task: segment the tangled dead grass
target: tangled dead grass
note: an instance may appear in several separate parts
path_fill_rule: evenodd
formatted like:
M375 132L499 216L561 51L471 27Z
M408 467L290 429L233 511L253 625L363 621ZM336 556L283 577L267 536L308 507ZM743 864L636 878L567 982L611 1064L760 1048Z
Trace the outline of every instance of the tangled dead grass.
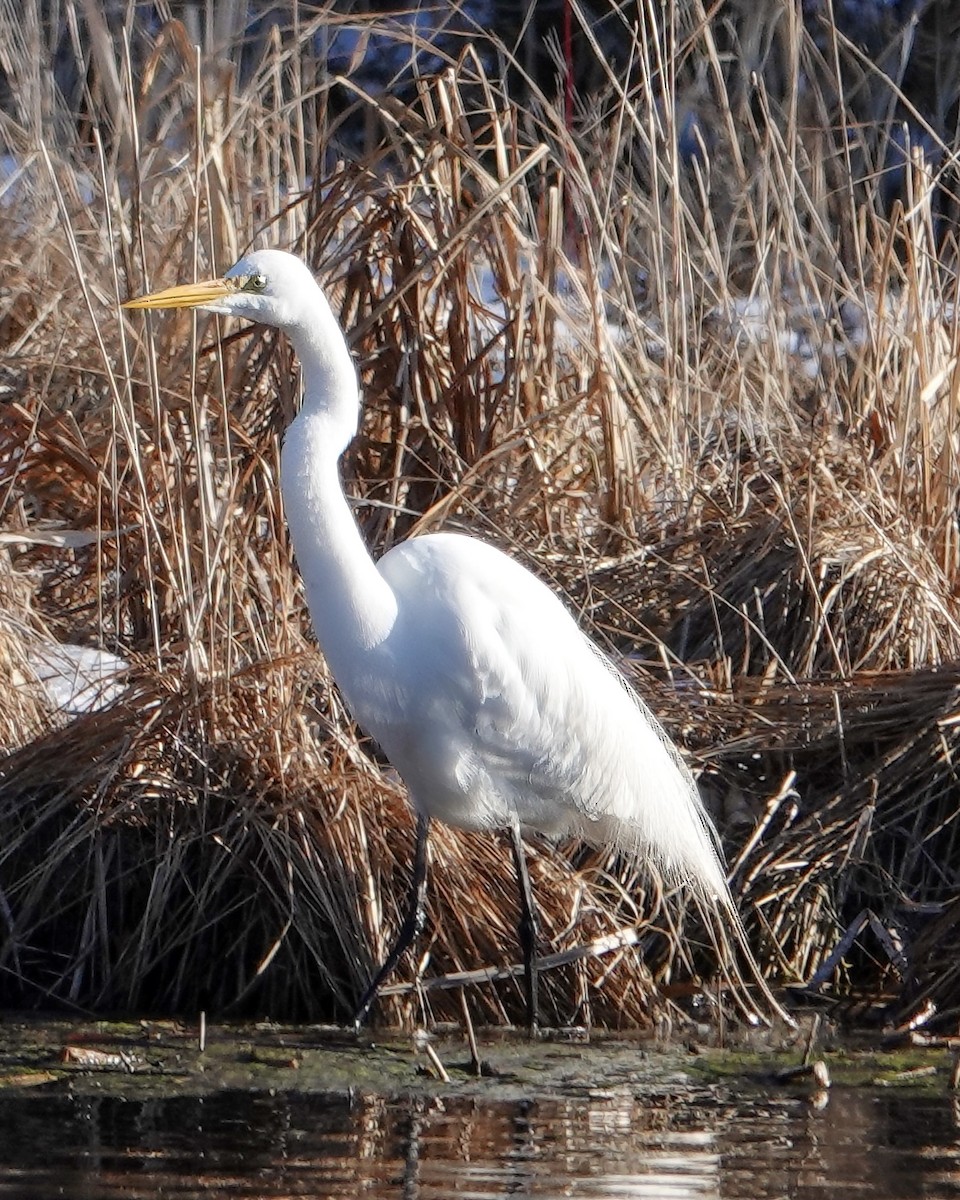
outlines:
M198 59L181 25L131 36L128 58L104 30L91 32L90 73L101 89L39 139L44 91L27 73L1 132L14 166L1 198L0 603L0 1002L344 1018L388 942L406 882L412 831L402 789L351 725L311 641L276 487L281 435L299 400L289 348L270 333L172 314L141 324L118 315L120 298L225 266L251 243L294 247L314 263L352 340L366 399L363 426L343 468L369 545L378 548L439 525L466 528L500 543L565 594L585 626L620 656L697 767L725 838L742 913L770 976L835 998L866 997L892 1019L958 1013L956 734L958 675L955 251L939 212L953 175L914 154L893 207L883 210L872 175L851 173L848 111L814 39L770 14L738 17L743 45L767 44L751 22L767 20L780 57L747 88L718 47L719 31L699 4L680 4L675 28L633 30L628 76L596 50L606 85L580 109L574 131L531 79L518 106L492 65L506 49L474 40L398 98L334 78L305 49L333 14L247 47L242 80L228 58ZM713 968L681 906L626 864L538 843L531 866L549 944L567 959L547 976L546 1008L555 1021L643 1025ZM510 860L495 839L442 831L434 838L429 933L405 977L429 981L516 961ZM67 720L30 676L31 639L104 645L132 663L127 690L113 705ZM394 1019L458 1018L458 989L422 987L387 1000ZM475 1017L496 1023L517 1017L522 996L510 977L469 987ZM683 151L688 112L707 113L697 147ZM376 35L416 41L412 30L381 24ZM612 936L617 948L602 955L575 952ZM807 92L783 83L809 71Z

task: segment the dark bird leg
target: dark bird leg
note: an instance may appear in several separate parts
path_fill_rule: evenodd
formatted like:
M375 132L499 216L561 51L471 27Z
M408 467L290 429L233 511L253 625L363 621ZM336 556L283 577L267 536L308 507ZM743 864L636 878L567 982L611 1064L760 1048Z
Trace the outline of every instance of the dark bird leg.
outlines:
M520 919L518 925L518 934L524 961L528 1027L531 1036L535 1035L539 1021L538 1000L538 973L536 961L537 912L529 876L519 823L515 822L510 827L511 844L519 889L520 903Z
M418 814L413 864L404 917L395 941L385 960L368 986L356 1011L353 1024L358 1029L367 1017L381 987L394 970L398 962L413 940L422 932L424 921L424 901L427 877L427 847L430 818L423 814Z

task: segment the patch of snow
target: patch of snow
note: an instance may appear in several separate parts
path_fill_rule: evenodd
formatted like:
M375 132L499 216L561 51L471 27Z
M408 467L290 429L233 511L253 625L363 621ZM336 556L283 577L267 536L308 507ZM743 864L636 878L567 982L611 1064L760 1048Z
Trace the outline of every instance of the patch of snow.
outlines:
M37 680L42 686L51 704L59 711L74 716L100 711L116 701L126 689L126 684L120 680L129 668L129 664L117 656L103 650L66 643L42 642L31 646L27 652L27 661Z

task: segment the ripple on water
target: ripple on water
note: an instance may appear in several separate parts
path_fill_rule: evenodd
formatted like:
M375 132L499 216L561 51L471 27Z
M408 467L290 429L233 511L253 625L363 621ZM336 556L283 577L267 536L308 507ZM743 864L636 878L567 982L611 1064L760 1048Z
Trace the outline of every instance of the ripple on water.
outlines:
M493 1088L487 1097L346 1098L285 1092L273 1094L234 1091L158 1099L25 1094L0 1096L0 1196L32 1197L259 1197L265 1200L292 1196L487 1200L502 1196L567 1197L583 1200L722 1197L726 1200L869 1195L881 1200L960 1194L960 1137L956 1105L950 1098L836 1088L822 1111L802 1099L736 1092L687 1088L501 1101Z

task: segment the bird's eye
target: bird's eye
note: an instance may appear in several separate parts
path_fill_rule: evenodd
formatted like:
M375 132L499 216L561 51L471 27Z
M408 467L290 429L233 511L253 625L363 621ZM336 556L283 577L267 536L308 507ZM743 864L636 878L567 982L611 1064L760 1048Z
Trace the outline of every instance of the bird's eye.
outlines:
M243 290L254 292L261 292L266 288L267 284L266 276L260 273L249 276L244 285Z

